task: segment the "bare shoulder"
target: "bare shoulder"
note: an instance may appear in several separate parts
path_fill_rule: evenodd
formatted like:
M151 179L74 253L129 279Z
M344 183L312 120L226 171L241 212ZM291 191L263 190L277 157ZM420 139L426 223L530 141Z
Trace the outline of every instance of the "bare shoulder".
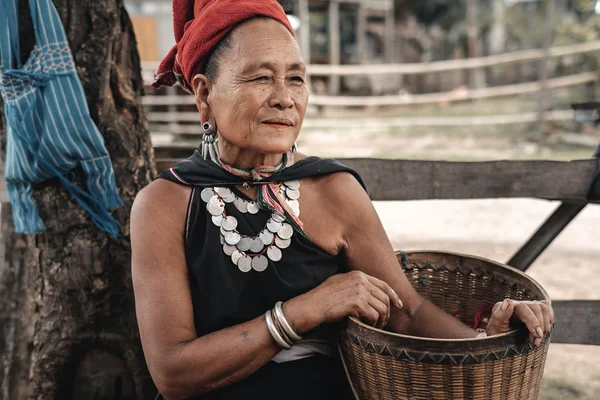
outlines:
M318 177L312 179L313 183L323 199L345 207L354 207L370 203L368 195L357 179L350 172L338 172Z
M183 230L183 224L191 191L190 187L183 186L163 179L157 179L141 190L136 197L131 210L131 218L132 232L137 228L145 229L154 225L167 228L166 224L174 228L178 227Z

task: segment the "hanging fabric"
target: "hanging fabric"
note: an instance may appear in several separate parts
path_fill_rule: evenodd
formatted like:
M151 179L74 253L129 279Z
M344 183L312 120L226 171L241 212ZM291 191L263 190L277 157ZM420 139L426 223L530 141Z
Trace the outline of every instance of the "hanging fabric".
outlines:
M118 233L118 224L108 211L122 205L116 186L113 168L101 134L89 115L86 99L60 18L51 0L28 0L34 28L36 44L27 61L22 65L20 58L18 19L18 0L1 0L0 5L0 25L5 27L0 32L0 91L4 101L7 135L5 176L16 232L29 234L38 233L45 229L32 195L32 184L41 182L51 178L58 178L65 188L90 215L94 223L102 230L116 237ZM76 166L81 166L85 177L86 190L75 185L67 176Z

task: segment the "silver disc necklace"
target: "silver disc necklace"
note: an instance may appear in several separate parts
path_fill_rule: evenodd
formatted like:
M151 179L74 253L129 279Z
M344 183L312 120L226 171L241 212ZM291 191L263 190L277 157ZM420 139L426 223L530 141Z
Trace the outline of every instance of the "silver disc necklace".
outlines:
M283 258L283 250L290 246L294 231L292 226L286 222L285 218L279 211L273 211L264 228L255 236L244 235L237 230L238 222L236 218L226 213L226 205L232 205L243 214L257 214L260 209L259 204L255 201L248 201L237 196L231 189L224 187L204 188L201 193L201 198L206 204L206 208L214 225L220 228L220 240L225 254L230 257L233 264L237 266L239 270L245 273L253 270L259 272L266 270L269 261L278 262ZM280 183L279 192L296 215L300 216L300 209L298 200L300 196L300 183L297 179Z

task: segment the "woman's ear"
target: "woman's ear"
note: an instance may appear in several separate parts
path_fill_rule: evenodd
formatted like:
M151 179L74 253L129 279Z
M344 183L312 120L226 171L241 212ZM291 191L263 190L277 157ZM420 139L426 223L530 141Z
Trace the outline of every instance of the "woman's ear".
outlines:
M212 116L212 114L208 102L208 98L211 88L211 84L209 80L204 74L198 74L193 77L192 83L192 87L194 91L195 95L196 104L198 109L200 113L200 117L202 122L208 121Z

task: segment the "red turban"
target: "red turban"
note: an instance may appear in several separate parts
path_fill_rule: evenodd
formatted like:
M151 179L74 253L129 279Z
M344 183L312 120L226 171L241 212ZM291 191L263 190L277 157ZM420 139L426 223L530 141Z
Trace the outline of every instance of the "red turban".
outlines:
M195 75L203 72L206 65L207 59L218 44L235 26L244 21L256 17L268 17L280 22L295 36L294 32L281 5L276 0L173 0L173 9L174 29L176 44L159 66L152 87L171 86L178 82L186 91L192 92L191 82Z

